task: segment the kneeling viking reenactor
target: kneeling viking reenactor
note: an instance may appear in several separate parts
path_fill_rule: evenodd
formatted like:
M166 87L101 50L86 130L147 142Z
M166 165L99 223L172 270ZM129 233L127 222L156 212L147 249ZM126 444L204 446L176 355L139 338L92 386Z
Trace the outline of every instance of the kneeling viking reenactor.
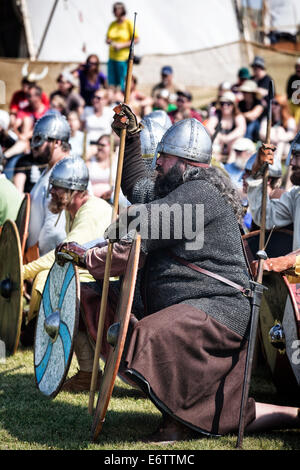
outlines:
M238 427L250 319L249 278L242 247L239 224L242 213L238 195L217 169L211 167L211 140L204 126L193 118L179 121L168 129L158 146L157 175L154 181L148 177L140 153L140 130L135 117L127 106L122 107L128 118L122 185L122 190L129 200L136 202L107 229L107 238L114 242L110 275L122 275L132 243L133 228L138 226L142 237L140 259L142 274L141 290L144 306L131 330L129 342L122 361L126 368L122 371L144 391L163 414L162 426L149 440L156 441L171 441L198 437L204 435L220 435L237 431ZM299 427L300 421L297 408L260 404L249 398L246 407L246 432L274 428ZM108 246L96 246L90 249L66 244L59 246L58 250L72 256L77 264L85 266L95 279L103 280ZM116 116L113 127L118 133L119 120ZM166 231L166 220L170 224Z
M53 168L49 181L49 190L51 197L49 204L49 210L58 217L64 211L66 223L66 242L70 240L82 244L98 239L103 237L104 232L110 223L112 210L110 205L102 199L90 195L88 191L89 175L87 167L83 159L70 156L59 161ZM23 272L24 280L29 279L34 279L30 303L30 310L32 316L28 320L30 321L38 313L41 298L48 273L52 266L55 260L55 250L53 250L34 261L23 266ZM80 270L79 273L81 282L90 282L94 280L86 270Z

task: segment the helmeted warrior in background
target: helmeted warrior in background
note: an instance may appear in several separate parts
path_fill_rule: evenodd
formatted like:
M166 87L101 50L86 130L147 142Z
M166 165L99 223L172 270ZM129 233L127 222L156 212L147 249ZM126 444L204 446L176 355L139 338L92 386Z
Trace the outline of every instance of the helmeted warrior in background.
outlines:
M287 160L291 167L290 179L293 185L291 190L284 192L279 199L271 199L267 195L266 216L266 230L270 230L274 226L277 228L285 227L293 223L293 252L287 255L276 258L270 258L264 262L264 269L268 271L283 272L289 270L294 272L298 277L300 274L300 173L300 131L291 144L290 150ZM260 226L261 206L262 176L260 170L265 163L272 165L274 164L274 155L275 147L272 145L263 145L258 152L252 168L252 176L247 179L248 189L249 206L255 223ZM295 277L295 281L299 283L299 278ZM256 273L256 263L253 272Z
M70 128L66 118L57 113L49 112L40 119L35 125L32 138L31 145L33 156L37 159L40 164L48 164L41 176L30 192L31 204L31 209L29 226L28 247L32 247L38 244L39 254L43 255L55 248L57 244L65 238L65 221L64 214L57 223L57 216L50 211L48 207L50 196L48 192L49 179L53 166L61 159L69 155L70 151L70 146L68 142L70 137Z
M90 195L88 191L89 175L87 167L84 161L80 158L70 156L61 160L55 164L49 177L49 190L50 196L49 209L56 218L62 213L64 214L66 236L63 240L66 242L71 240L76 243L83 244L103 237L105 229L107 228L111 221L112 208L107 202L100 198ZM41 297L48 273L55 261L55 250L53 249L36 260L29 263L23 266L23 279L34 279L31 297L28 318L29 322L38 312ZM85 270L79 270L79 273L81 282L93 282L94 280L90 274Z
M219 170L211 167L211 140L204 126L196 119L187 119L174 124L164 135L157 148L156 179L148 178L148 187L145 181L147 175L140 153L140 127L128 107L122 107L128 118L122 189L129 200L140 194L143 204L134 204L105 232L113 244L111 275L122 275L132 242L133 228L138 226L142 237L140 264L142 275L141 291L144 305L132 330L128 347L123 358L124 373L143 390L163 414L162 428L150 439L160 441L186 439L204 434L219 435L235 431L238 427L250 313L250 302L248 297L249 279L238 225L243 212L237 194ZM103 279L108 247L99 246L86 250L64 245L59 248L73 257L76 263L82 263L96 279ZM267 405L260 405L249 399L246 412L246 423L250 430L270 424ZM282 419L281 424L300 425L296 409L289 408L283 412L279 406L277 420ZM118 131L119 122L117 116L113 128ZM165 221L169 221L167 234Z

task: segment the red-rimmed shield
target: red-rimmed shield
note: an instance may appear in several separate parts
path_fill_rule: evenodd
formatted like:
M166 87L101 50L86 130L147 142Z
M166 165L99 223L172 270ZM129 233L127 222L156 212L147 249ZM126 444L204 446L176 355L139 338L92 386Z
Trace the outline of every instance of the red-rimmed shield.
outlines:
M264 292L261 304L260 313L260 321L261 341L264 354L272 375L273 381L279 393L288 396L299 398L300 394L300 315L299 311L300 299L300 284L293 284L289 283L287 278L278 273L271 272L263 276L263 284L269 289ZM270 332L276 322L282 330L284 347L279 348L272 344L272 339L270 336Z
M23 287L22 264L22 257L20 240L18 230L16 225L12 220L7 220L3 226L0 238L0 329L0 339L5 342L7 352L13 355L16 351L19 343L22 319L22 295Z
M28 231L30 214L30 195L29 193L25 193L24 197L20 206L15 222L19 232L21 247L22 257L24 257L28 235Z
M273 381L278 391L284 395L295 396L299 396L300 392L299 386L300 380L300 318L299 314L300 296L300 284L291 284L286 277L274 272L264 274L263 281L263 285L269 289L264 292L260 308L259 329L259 338L266 362L271 372ZM293 232L285 229L279 229L273 231L267 244L266 251L269 258L283 256L289 253L293 250ZM259 249L259 231L254 231L243 236L243 242L249 263L256 259L256 253ZM276 323L281 330L285 341L285 345L284 349L277 348L275 343L271 341L270 332ZM270 234L266 233L266 242Z
M100 387L92 428L92 432L93 440L96 440L102 429L109 403L113 390L120 363L124 348L129 322L133 299L139 260L141 237L137 235L132 245L128 259L126 269L123 280L118 307L115 316L114 322L119 322L119 330L116 345L110 347L110 351L105 365L104 372Z

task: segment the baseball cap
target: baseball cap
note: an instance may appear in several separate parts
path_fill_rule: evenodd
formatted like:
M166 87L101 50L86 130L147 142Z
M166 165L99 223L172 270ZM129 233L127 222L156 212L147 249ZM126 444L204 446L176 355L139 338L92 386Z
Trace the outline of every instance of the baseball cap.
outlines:
M251 67L259 67L263 69L265 68L265 63L263 58L259 56L255 56L255 57L252 64L251 63Z
M173 74L173 70L171 66L164 66L161 70L161 74L164 75L168 75Z
M238 73L238 77L244 79L250 79L251 77L250 73L247 67L243 67L239 69Z

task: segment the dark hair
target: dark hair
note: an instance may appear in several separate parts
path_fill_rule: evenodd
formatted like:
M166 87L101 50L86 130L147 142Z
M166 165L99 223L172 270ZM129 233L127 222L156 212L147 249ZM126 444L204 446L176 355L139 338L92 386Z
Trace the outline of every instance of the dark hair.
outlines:
M29 86L29 90L34 89L35 89L37 95L41 97L42 95L42 88L40 86L33 84L32 84Z
M125 16L127 13L125 6L123 2L115 2L113 5L113 13L117 7L122 7L122 16Z

